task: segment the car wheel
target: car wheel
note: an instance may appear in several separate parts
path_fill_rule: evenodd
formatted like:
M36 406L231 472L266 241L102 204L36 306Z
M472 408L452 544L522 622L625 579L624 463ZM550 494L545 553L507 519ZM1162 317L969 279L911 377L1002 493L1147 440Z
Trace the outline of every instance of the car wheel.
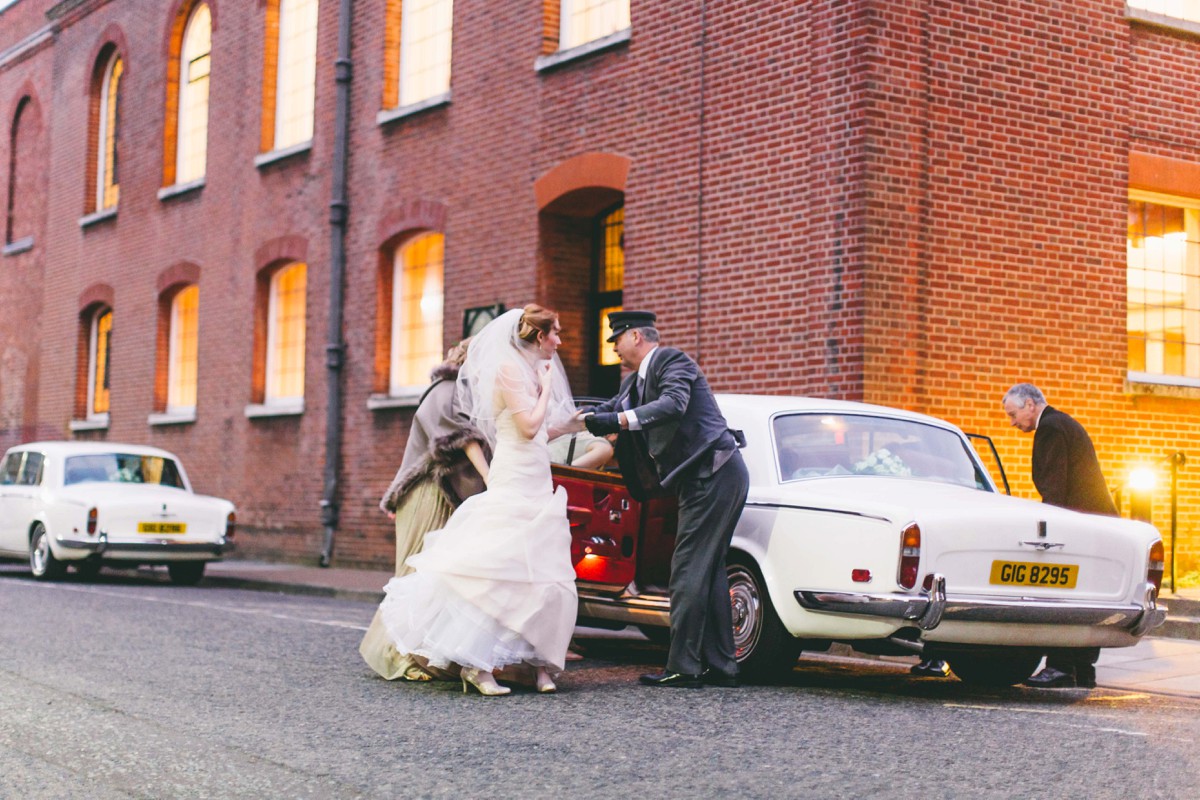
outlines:
M741 676L747 681L768 681L777 680L791 672L800 653L800 644L784 627L775 611L760 573L752 561L744 556L736 556L727 564L727 571L732 612L734 646Z
M48 533L41 522L35 524L30 539L30 549L29 562L34 577L38 580L59 580L65 575L65 565L54 556L51 550Z
M197 584L203 576L206 566L205 562L176 562L168 565L168 571L171 582L176 585L191 586Z
M963 683L980 686L997 687L1004 687L1018 684L1032 676L1041 660L1042 653L1020 653L1010 654L970 654L948 655L946 659L952 671Z

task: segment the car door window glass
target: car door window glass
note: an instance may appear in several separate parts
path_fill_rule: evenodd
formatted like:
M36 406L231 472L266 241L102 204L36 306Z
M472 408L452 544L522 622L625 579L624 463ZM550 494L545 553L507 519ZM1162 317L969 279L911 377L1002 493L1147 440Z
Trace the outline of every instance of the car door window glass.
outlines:
M40 453L30 452L26 454L18 479L18 483L22 485L40 485L41 481L44 461L44 456Z
M7 454L2 464L0 464L0 485L12 485L16 483L20 472L20 468L23 452L16 452Z

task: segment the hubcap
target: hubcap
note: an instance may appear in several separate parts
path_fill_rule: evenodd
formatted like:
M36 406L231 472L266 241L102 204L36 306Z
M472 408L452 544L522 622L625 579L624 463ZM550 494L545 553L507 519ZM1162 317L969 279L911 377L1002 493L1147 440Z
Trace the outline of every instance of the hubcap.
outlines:
M49 553L49 549L48 540L43 528L35 533L35 539L34 546L31 552L31 566L35 575L40 575L44 574Z
M761 598L755 578L744 567L734 566L728 573L735 650L737 659L741 660L754 649L761 631L762 619Z

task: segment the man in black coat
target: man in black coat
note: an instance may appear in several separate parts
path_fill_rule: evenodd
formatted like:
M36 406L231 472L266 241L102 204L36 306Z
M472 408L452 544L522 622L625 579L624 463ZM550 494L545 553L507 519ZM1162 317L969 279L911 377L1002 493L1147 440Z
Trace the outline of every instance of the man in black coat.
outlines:
M1049 406L1042 392L1033 384L1021 383L1008 390L1003 399L1003 407L1013 426L1024 432L1034 432L1032 459L1032 475L1034 483L1045 503L1088 513L1117 516L1117 510L1102 473L1092 441L1083 426L1068 415ZM1099 648L1081 648L1059 653L1050 653L1047 657L1046 668L1026 681L1027 685L1044 688L1093 688L1095 684L1095 663L1099 656Z
M661 487L679 494L678 527L669 583L671 642L665 671L641 676L643 685L696 688L706 684L736 687L738 671L732 633L732 617L725 558L748 492L748 473L739 451L738 436L730 431L702 372L693 359L677 349L660 346L653 312L621 311L608 314L612 333L609 339L624 366L632 371L624 380L616 397L595 407L584 421L589 431L597 435L618 433L617 454L623 476L633 495L640 499Z

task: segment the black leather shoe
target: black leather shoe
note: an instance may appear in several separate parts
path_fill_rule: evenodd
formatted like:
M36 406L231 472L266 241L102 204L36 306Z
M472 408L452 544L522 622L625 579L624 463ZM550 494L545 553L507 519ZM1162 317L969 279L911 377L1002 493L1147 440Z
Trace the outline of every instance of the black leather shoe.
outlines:
M741 686L738 675L731 675L714 669L708 668L701 674L700 679L704 684L714 686L726 688L737 688Z
M1047 667L1037 674L1024 681L1024 685L1036 688L1075 688L1077 684L1074 675L1051 667Z
M681 688L702 688L703 684L700 675L685 674L666 671L642 675L639 680L642 685Z
M1075 671L1075 682L1077 687L1082 688L1096 688L1096 678L1095 667L1091 665L1077 665Z
M936 659L924 659L910 668L910 673L917 676L930 677L949 677L950 668L944 660Z

